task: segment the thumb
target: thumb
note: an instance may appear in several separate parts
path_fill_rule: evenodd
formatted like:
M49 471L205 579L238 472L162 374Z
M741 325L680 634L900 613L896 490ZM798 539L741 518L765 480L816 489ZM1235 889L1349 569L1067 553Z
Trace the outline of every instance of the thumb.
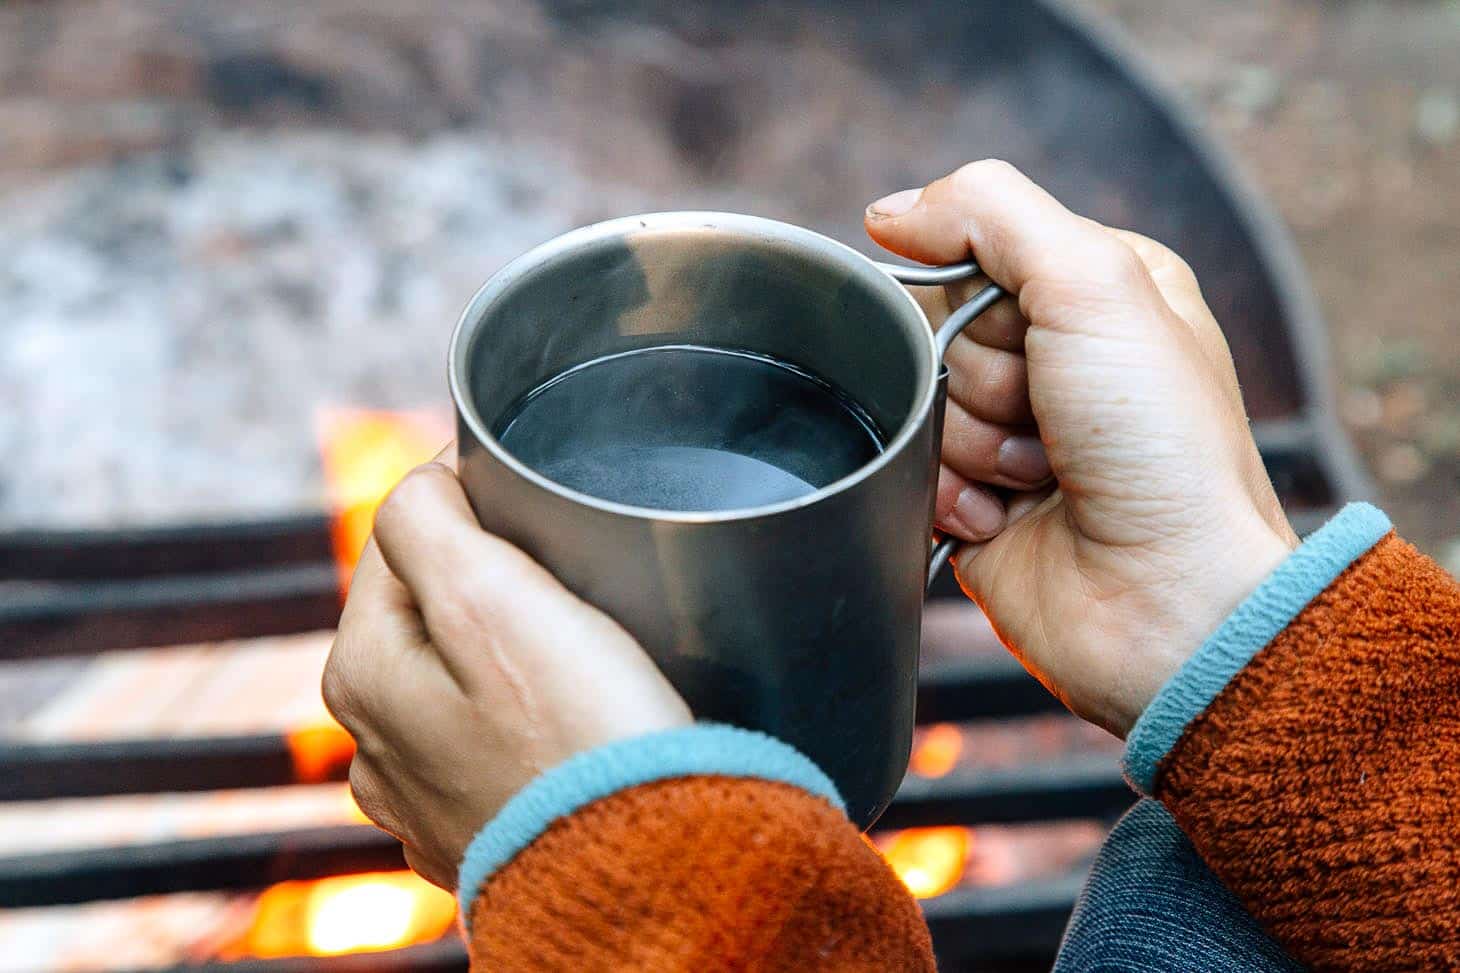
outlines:
M960 544L952 559L955 575L962 589L992 617L988 603L996 597L999 580L1008 579L1018 591L1018 598L1028 597L1024 575L1011 576L1010 549L1033 540L1041 540L1036 535L1049 532L1048 518L1058 510L1062 496L1057 486L1052 485L1038 490L1015 493L1009 500L1006 513L1007 525L997 536L981 542Z
M1130 245L1097 223L1073 213L1007 162L988 160L971 163L921 189L904 190L872 203L863 219L869 235L883 248L924 263L948 263L973 257L992 280L1019 297L1021 309L1033 326L1061 330L1088 331L1091 308L1120 309L1121 329L1127 336L1145 326L1164 326L1171 313L1140 257Z

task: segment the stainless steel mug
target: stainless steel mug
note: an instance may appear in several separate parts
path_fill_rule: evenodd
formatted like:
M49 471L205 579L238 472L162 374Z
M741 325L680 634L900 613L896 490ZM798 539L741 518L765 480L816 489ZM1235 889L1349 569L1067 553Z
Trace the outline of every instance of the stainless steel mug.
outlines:
M944 398L943 352L954 335L1003 293L987 286L934 334L921 308L898 283L941 283L977 273L971 263L942 268L893 268L807 229L752 216L681 211L617 219L569 232L516 259L489 280L466 307L450 342L449 379L458 419L460 477L482 526L528 551L575 592L619 621L648 651L699 717L762 730L794 745L818 763L837 784L853 821L867 828L889 803L905 771L912 737L919 640ZM760 508L706 512L678 512L613 503L560 486L514 459L491 434L499 417L525 393L572 366L612 353L675 342L755 351L809 369L849 393L888 435L885 451L857 471L806 496Z

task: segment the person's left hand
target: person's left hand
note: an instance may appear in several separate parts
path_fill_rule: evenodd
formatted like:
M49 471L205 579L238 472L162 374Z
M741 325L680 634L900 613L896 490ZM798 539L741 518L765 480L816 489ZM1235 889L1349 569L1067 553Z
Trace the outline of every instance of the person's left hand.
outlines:
M425 879L452 889L466 847L483 824L532 779L576 753L614 740L689 724L690 710L636 641L608 617L576 597L520 550L481 529L451 468L436 461L413 470L393 491L376 514L375 531L357 567L321 685L327 707L357 742L349 783L359 807L372 821L404 842L407 863Z

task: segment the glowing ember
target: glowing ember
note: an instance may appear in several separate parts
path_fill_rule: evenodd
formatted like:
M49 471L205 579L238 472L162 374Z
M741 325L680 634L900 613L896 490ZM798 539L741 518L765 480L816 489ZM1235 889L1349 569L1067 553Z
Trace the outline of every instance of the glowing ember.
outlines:
M893 834L884 842L879 842L879 849L894 871L916 898L930 898L944 893L958 885L965 871L970 849L970 831L961 827L936 827L904 830Z
M936 778L944 776L956 766L963 749L963 735L956 725L941 722L918 732L908 767L913 773L926 778Z
M451 928L455 917L455 898L407 871L337 877L305 882L288 882L273 886L260 896L251 928L225 958L272 958L303 955L328 955L385 950L435 940Z
M354 409L322 409L316 419L320 449L333 512L332 541L343 592L372 529L374 512L391 488L412 468L431 459L449 438L449 422L437 414L423 411L397 412Z

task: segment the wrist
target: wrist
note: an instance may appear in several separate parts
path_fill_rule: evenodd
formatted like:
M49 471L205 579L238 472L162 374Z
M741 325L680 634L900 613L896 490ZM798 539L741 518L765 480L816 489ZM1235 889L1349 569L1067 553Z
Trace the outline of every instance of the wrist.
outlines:
M1126 766L1128 779L1145 794L1153 793L1158 766L1192 721L1197 718L1239 672L1351 564L1393 528L1383 513L1367 503L1352 503L1279 562L1219 624L1151 699L1127 735ZM1253 561L1272 552L1253 550Z
M1174 571L1169 584L1153 594L1160 604L1153 608L1148 618L1160 620L1129 640L1132 658L1142 660L1125 681L1110 729L1124 739L1155 698L1224 623L1290 556L1300 543L1290 531L1283 535L1259 517L1241 527L1226 526L1186 553L1183 567Z

